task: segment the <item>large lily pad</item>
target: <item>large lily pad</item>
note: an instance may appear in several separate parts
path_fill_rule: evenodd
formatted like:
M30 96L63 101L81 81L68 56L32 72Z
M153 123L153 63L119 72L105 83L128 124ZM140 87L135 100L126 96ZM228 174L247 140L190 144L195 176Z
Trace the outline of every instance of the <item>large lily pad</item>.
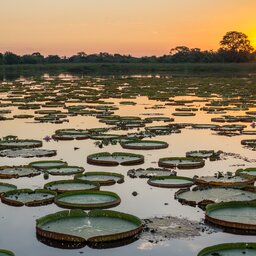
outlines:
M18 190L14 190L4 193L1 199L3 203L14 206L39 206L49 204L53 202L54 198L56 195L56 193L52 191L42 189L38 189L34 191L30 189L20 189Z
M197 256L214 256L212 255L219 256L240 256L244 255L248 256L252 256L256 255L256 243L228 243L224 244L220 244L205 248L199 252Z
M175 195L175 199L176 199L183 204L186 204L194 206L198 204L203 206L203 205L211 203L226 202L237 200L238 201L249 201L256 200L256 193L251 191L247 191L246 189L242 189L229 187L217 187L201 188L197 187L192 190L186 189L182 189L176 192Z
M67 166L67 163L63 161L59 160L51 160L47 161L47 160L45 161L39 161L31 162L29 165L29 166L40 169L41 169L58 168Z
M15 256L15 254L11 251L3 249L0 249L0 256Z
M99 184L95 182L86 181L80 180L57 180L59 181L55 181L47 183L44 186L44 188L50 190L55 191L59 193L72 192L78 191L93 190L98 190L99 188Z
M41 174L41 172L37 169L33 167L29 166L3 166L1 167L0 168L0 178L5 179L17 178L24 177L31 177L36 176Z
M15 190L18 188L14 185L6 183L2 183L1 181L0 186L0 195L3 193L14 190Z
M87 213L81 210L72 210L70 211L63 211L48 215L37 220L36 231L38 236L48 239L71 243L75 245L81 246L81 244L91 244L115 241L135 236L142 231L142 221L138 218L132 215L119 212L103 210L94 210Z
M206 207L205 219L209 222L216 225L223 227L229 232L235 233L250 234L256 234L256 201L245 202L247 201L232 201L230 202L221 203L215 204L211 204Z
M12 149L29 148L33 148L42 147L42 141L36 140L26 140L17 139L13 140L0 140L0 149Z
M170 188L178 188L189 187L193 185L194 184L193 179L187 177L175 176L162 176L158 177L154 177L149 179L148 182L149 185L157 187Z
M115 193L106 191L83 191L81 192L68 192L60 195L56 197L54 201L57 205L61 207L70 209L74 208L81 209L104 209L114 207L120 204L121 200L119 196Z
M0 150L0 156L3 157L15 158L18 157L28 158L37 157L50 157L58 155L56 150L38 149L6 149L4 150Z
M79 174L75 176L75 179L79 180L83 180L96 182L100 184L102 186L110 185L114 185L116 183L123 183L124 181L124 175L118 173L106 172L87 172L83 174Z
M192 169L199 168L203 167L205 163L203 159L201 158L182 157L166 157L168 158L163 158L159 159L158 165L161 167L171 168L188 169Z
M84 172L84 168L83 167L75 166L66 166L62 167L56 167L48 168L47 167L46 172L52 175L70 175L82 173Z
M166 148L169 146L168 143L161 141L146 140L142 140L140 141L132 141L122 142L121 145L124 148L128 149L143 150L161 149Z
M124 165L133 165L140 164L144 163L144 156L137 154L125 153L121 152L117 152L113 153L104 152L102 153L93 154L88 156L87 157L87 163L97 165L111 166Z
M157 168L150 167L146 169L142 168L136 169L132 169L127 172L127 175L132 178L148 178L162 176L175 176L176 174L176 172L174 171L169 170L171 169Z

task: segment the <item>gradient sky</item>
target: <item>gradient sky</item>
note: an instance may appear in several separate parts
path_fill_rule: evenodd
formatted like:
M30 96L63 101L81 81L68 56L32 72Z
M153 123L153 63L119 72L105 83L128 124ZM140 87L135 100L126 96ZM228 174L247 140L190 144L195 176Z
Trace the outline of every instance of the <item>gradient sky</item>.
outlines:
M198 47L202 49L217 49L220 40L226 32L234 30L246 33L256 48L256 0L0 0L0 52L11 51L21 54L34 52L38 51L45 55L51 54L70 55L83 51L87 53L104 52L130 54L137 56L148 55L158 55L167 54L170 49L178 45L185 45L191 47Z

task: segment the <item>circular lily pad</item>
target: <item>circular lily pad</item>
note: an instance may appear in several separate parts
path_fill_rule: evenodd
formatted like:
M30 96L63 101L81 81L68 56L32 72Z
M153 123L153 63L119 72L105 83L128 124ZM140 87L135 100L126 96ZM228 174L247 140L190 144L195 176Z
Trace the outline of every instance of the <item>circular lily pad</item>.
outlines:
M73 210L69 211L63 211L48 215L37 220L36 229L37 235L44 238L54 240L65 242L80 246L82 245L108 242L134 237L142 231L142 221L138 218L132 215L126 214L124 213L106 210L93 210L87 213L81 210Z
M113 166L122 165L133 165L140 164L144 163L144 157L143 155L127 153L119 152L112 153L104 152L102 153L93 154L88 156L87 157L87 163L95 165Z
M42 147L42 141L36 140L24 140L17 139L13 140L0 140L0 149L10 149L27 148L33 148Z
M187 204L193 206L198 205L196 204L202 205L211 203L226 202L237 200L238 201L247 201L256 200L256 193L236 188L228 187L203 188L202 188L197 187L192 190L186 189L182 189L176 192L175 195L175 199L178 199L179 202L183 204Z
M255 235L256 233L256 201L232 201L230 202L221 203L215 204L211 204L206 207L205 219L206 221L215 225L223 227L226 231L234 233L250 234Z
M1 199L3 203L14 206L39 206L49 204L53 202L54 198L56 195L56 193L52 191L42 189L38 189L34 191L30 189L20 189L18 190L14 190L4 193Z
M248 256L252 256L256 255L256 243L227 243L225 244L220 244L205 248L199 252L197 256L240 256L244 255Z
M31 162L29 165L29 166L40 169L41 169L58 168L67 166L67 163L60 160L53 160L49 161L39 161Z
M0 249L0 256L15 256L15 254L11 251L3 249Z
M195 116L196 114L192 112L176 112L171 114L174 116L180 116L184 117L191 116Z
M0 156L3 157L15 158L16 157L30 158L35 157L51 157L57 155L57 151L55 150L37 149L6 149L0 151Z
M203 167L205 163L203 159L199 158L181 157L166 157L168 158L163 158L159 159L158 165L161 167L171 168L188 169L192 169L199 168Z
M17 188L16 186L11 184L5 183L0 182L0 195L3 193L14 190L18 189Z
M190 151L186 153L186 157L194 157L205 158L209 158L213 156L214 156L215 153L214 150L199 150L197 151Z
M208 124L194 124L193 123L192 128L197 129L212 129L220 127L218 126L220 125Z
M55 191L59 193L72 192L78 191L93 190L99 190L99 186L100 187L98 183L94 182L79 180L57 180L59 181L55 181L47 183L44 186L44 188L50 190Z
M250 179L254 179L256 182L256 167L254 168L238 169L236 172L237 175L246 177L246 178Z
M247 140L243 140L242 139L241 144L249 147L256 147L256 139L248 139Z
M37 169L30 166L12 166L14 167L8 166L3 166L1 167L0 168L0 178L5 179L17 178L22 177L31 177L42 174Z
M83 167L73 166L66 166L62 167L55 167L49 168L45 171L48 173L52 175L70 175L82 173L84 172L84 168Z
M193 185L194 184L193 179L187 177L177 176L162 176L158 177L154 177L149 179L148 182L149 185L157 187L172 188L178 188L189 187Z
M200 186L235 186L248 185L252 185L254 184L254 180L252 179L248 179L244 177L240 176L234 176L224 175L220 177L210 176L205 176L198 178L195 179L195 184L199 185Z
M121 200L119 196L115 193L106 191L83 191L81 192L70 192L64 193L56 197L54 201L58 206L65 208L71 209L75 208L80 209L104 209L114 207L120 204Z
M83 174L79 174L75 176L75 179L79 180L83 180L96 182L100 184L100 186L113 185L116 183L123 183L124 181L124 177L122 174L109 172L87 172Z
M168 143L161 141L142 140L140 141L129 141L121 143L121 146L126 149L144 150L148 150L159 149L167 148L169 145Z
M132 178L148 178L162 176L174 176L177 174L173 171L170 171L170 169L158 168L153 168L152 167L145 169L141 168L137 169L132 169L127 172L127 175Z

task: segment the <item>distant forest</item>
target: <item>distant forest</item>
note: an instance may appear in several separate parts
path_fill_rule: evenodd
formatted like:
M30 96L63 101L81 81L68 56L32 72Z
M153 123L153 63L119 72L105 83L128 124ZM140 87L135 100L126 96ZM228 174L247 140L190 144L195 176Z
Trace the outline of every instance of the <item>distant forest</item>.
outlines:
M38 52L31 54L26 54L21 56L11 52L0 53L0 65L34 64L44 64L67 63L207 63L252 62L256 62L256 51L251 44L247 35L241 32L231 31L225 34L220 42L220 47L217 51L209 50L203 51L198 48L191 48L184 46L178 46L170 50L169 54L161 56L154 56L134 57L130 55L112 54L102 52L95 54L87 54L84 52L80 52L70 57L54 55L44 56Z

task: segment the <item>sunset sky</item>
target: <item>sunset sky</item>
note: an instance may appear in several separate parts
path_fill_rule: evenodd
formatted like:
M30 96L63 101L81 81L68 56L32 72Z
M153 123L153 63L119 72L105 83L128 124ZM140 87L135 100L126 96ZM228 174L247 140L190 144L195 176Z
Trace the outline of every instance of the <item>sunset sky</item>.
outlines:
M185 45L191 47L198 47L202 49L217 49L221 37L228 31L236 30L246 33L256 48L256 0L1 0L0 6L1 10L0 19L0 52L11 51L19 54L32 53L38 51L45 55L56 54L69 56L82 50L87 53L104 52L130 54L137 56L148 55L158 55L167 54L170 49L178 45Z

